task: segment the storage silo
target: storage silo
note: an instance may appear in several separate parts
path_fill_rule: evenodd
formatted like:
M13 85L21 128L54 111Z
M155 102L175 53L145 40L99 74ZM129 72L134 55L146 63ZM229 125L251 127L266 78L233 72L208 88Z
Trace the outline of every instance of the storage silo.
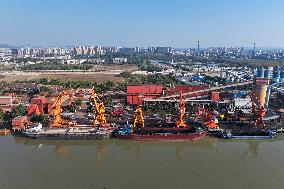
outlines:
M282 70L282 72L280 74L280 78L279 82L284 82L284 70Z
M269 69L265 69L264 74L264 78L265 78L269 79L270 77L271 72L270 71Z
M254 95L253 102L261 106L265 107L269 100L269 95L270 95L268 90L268 86L270 82L270 78L256 78L254 87L253 91ZM266 72L266 77L268 74L268 72Z
M254 88L254 92L255 98L254 100L256 104L258 104L262 106L265 106L266 102L267 87L269 86L261 84L256 84Z
M264 69L262 68L260 69L258 69L257 74L257 78L264 78Z
M253 75L256 77L257 76L257 72L258 72L257 68L254 68L252 71Z
M272 84L273 83L278 83L280 79L280 70L279 66L275 66L273 70Z

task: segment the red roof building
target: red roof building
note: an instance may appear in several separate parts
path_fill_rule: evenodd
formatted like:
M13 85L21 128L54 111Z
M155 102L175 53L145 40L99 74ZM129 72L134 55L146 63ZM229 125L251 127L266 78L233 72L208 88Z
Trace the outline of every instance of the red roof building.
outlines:
M140 104L144 97L145 98L153 98L161 96L163 92L163 86L161 85L141 85L139 86L127 86L127 104L131 104L135 105Z
M11 106L13 101L13 97L11 96L0 96L0 106Z
M12 129L15 133L16 132L24 130L28 122L27 116L21 116L14 118L12 121Z
M136 86L132 85L134 86L127 86L127 94L161 94L163 89L162 85L142 85Z

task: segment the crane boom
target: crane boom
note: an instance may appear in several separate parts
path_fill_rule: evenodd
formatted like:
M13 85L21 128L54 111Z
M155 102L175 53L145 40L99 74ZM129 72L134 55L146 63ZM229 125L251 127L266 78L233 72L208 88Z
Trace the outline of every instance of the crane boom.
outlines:
M61 107L62 103L69 98L69 95L64 91L62 92L61 92L55 100L53 104L52 105L51 115L53 116L53 120L51 124L52 127L61 127L63 126L65 122L64 121L61 117L62 108Z
M99 98L93 87L91 98L91 100L93 108L94 118L93 125L94 127L101 126L105 126L106 124L106 118L104 112L105 114L105 108L104 104Z

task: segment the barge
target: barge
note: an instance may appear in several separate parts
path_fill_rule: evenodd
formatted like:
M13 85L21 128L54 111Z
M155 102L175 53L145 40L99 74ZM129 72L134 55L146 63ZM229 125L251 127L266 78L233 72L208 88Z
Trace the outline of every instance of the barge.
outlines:
M78 127L58 128L49 128L33 127L29 129L22 133L25 137L33 139L70 139L74 140L79 139L94 140L109 139L112 133L112 129L108 128L100 127L96 128L89 126L76 126Z
M195 129L183 128L148 128L146 127L142 129L137 129L133 130L133 133L131 128L120 128L114 133L115 138L122 139L130 140L143 141L193 141L201 139L205 137L207 133L206 131L198 129L196 132Z
M273 131L269 130L247 130L249 131L243 130L244 131L237 130L229 131L231 130L228 130L220 132L220 137L224 139L269 139L277 137L277 133Z

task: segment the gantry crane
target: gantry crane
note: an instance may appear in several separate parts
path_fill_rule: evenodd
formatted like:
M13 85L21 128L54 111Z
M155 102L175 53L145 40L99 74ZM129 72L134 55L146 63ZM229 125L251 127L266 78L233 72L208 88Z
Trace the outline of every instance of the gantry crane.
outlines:
M62 103L69 98L69 95L64 91L62 92L61 92L55 100L52 105L51 114L53 116L53 120L51 124L51 127L62 127L65 123L63 119L61 117L62 108L61 107Z
M104 112L105 114L105 108L104 104L99 98L93 87L92 91L91 100L91 101L93 108L94 117L93 126L95 127L106 126L106 120Z
M185 110L186 112L185 103L185 102L182 92L180 92L179 97L179 118L176 122L176 127L179 128L184 128L188 127L184 120Z

